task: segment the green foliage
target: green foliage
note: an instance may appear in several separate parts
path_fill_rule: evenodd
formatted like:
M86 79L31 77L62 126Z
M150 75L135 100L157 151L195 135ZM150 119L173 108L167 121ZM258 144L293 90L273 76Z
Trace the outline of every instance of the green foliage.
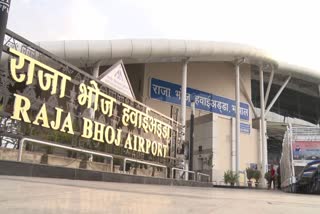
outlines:
M231 185L237 182L239 178L239 175L236 173L230 170L229 170L225 172L224 175L224 182L227 183L225 184L230 183Z
M253 177L254 179L254 174L256 170L255 170L251 168L247 168L246 171L247 179L250 181Z
M270 172L266 172L264 176L265 179L269 182L271 177L271 173Z
M49 146L46 146L46 154L53 154L53 147Z
M261 172L258 170L254 170L253 178L256 180L257 183L261 177Z
M67 133L61 132L57 132L56 135L57 138L56 139L57 142L65 144L71 144L72 139L72 135Z

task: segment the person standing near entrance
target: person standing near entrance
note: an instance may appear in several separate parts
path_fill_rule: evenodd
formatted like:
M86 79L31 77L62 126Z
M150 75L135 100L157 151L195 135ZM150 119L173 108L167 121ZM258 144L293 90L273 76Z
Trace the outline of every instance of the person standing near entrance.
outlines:
M277 187L280 191L281 187L281 179L280 170L280 166L278 166L277 171Z
M269 181L270 189L273 184L273 189L275 189L275 170L273 166L274 165L271 165L270 174L270 183Z

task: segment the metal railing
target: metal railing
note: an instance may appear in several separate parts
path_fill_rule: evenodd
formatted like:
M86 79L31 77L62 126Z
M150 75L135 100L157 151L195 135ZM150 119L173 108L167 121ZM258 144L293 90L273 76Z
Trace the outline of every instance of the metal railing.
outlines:
M159 164L153 163L148 162L134 159L128 158L124 158L123 165L123 172L127 171L126 170L126 162L128 161L136 163L140 163L153 166L163 168L165 169L165 177L163 178L167 178L167 166Z
M23 147L23 146L25 142L26 141L39 144L51 146L59 148L63 148L63 149L75 151L79 152L86 153L94 155L101 156L108 158L112 159L111 160L110 164L111 172L113 172L113 156L111 155L99 152L92 151L84 149L76 148L59 144L46 141L39 140L27 137L23 137L19 142L20 145L19 146L18 160L20 163L22 159Z
M17 160L21 163L22 159L23 149L25 142L29 142L34 143L50 146L64 149L79 152L86 153L103 157L110 158L110 164L111 172L113 172L113 156L108 154L93 151L85 149L77 148L72 147L55 143L36 139L28 137L24 137L19 140L19 148ZM126 167L126 163L129 161L131 162L144 164L157 167L164 168L165 170L165 174L164 178L167 178L168 172L168 167L165 165L158 164L129 158L124 158L123 165L123 171L125 172ZM174 170L175 171L180 171L189 173L193 174L193 180L198 181L201 179L201 176L205 176L208 177L208 182L210 182L210 175L198 172L190 171L179 168L171 168L171 178L173 179Z
M201 181L201 176L204 176L208 178L208 182L210 182L210 175L203 173L197 172L197 181Z
M176 170L177 171L181 171L193 174L193 180L196 180L195 172L194 171L190 171L179 168L175 168L175 167L171 169L171 177L173 180L174 171Z

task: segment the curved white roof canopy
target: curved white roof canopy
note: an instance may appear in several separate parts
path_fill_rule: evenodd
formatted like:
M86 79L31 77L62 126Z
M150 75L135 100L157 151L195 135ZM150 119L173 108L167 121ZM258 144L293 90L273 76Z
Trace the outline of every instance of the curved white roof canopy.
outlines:
M320 83L320 72L314 70L288 64L280 62L265 51L250 46L233 43L216 42L208 41L178 40L156 39L127 39L123 40L99 40L77 41L73 40L69 41L54 41L38 42L38 45L65 60L77 66L90 66L101 60L101 65L111 64L119 59L123 59L125 63L139 63L162 62L177 62L190 57L190 61L233 61L239 57L245 57L247 63L259 65L262 63L272 64L277 67L276 72L287 74L292 74L292 76L305 80L317 83Z

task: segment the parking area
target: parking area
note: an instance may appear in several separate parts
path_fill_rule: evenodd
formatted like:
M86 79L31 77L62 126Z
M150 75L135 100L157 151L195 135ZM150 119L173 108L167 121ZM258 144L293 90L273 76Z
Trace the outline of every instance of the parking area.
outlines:
M314 195L290 194L278 191L266 190L251 190L245 189L241 190L217 188L189 187L133 184L105 182L82 181L61 179L0 176L0 213L20 213L27 214L50 213L147 213L213 213L217 214L222 213L248 213L252 212L261 214L268 213L317 213L320 209L320 195Z

